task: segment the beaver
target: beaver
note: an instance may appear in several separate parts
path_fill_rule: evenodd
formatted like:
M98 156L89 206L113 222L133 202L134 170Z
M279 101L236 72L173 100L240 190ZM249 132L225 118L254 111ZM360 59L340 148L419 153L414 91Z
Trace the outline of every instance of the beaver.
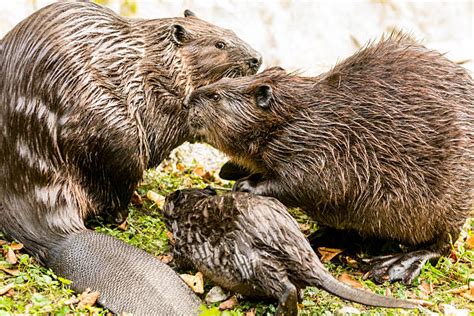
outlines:
M247 170L254 174L235 183L235 189L278 198L287 206L299 206L323 226L355 233L361 236L394 241L408 247L408 251L375 259L371 264L371 273L379 283L387 279L411 283L427 260L434 260L448 253L473 205L474 153L474 87L472 78L467 71L437 52L426 48L407 36L397 32L368 45L327 72L315 77L306 77L274 67L248 78L226 79L194 91L189 99L189 119L195 133L231 157L232 163L243 167L235 173L242 176ZM231 175L232 167L227 166L226 173Z
M236 192L218 195L212 187L202 189L187 189L175 191L166 198L163 213L167 227L172 231L175 242L173 248L174 256L183 262L189 262L215 283L230 290L244 295L263 298L274 298L280 301L275 315L297 315L297 306L298 290L310 286L320 287L347 300L373 306L415 308L415 303L376 295L359 289L353 288L335 279L324 267L299 228L298 224L287 211L286 207L276 199L242 192Z
M64 1L42 8L18 24L0 41L0 174L1 230L24 244L27 251L58 274L72 280L72 287L80 292L88 287L101 292L99 302L114 313L128 312L136 314L195 314L200 302L169 267L162 265L152 256L110 237L87 230L83 222L88 218L99 215L120 223L126 216L128 203L146 168L158 165L172 149L191 138L187 125L187 112L181 103L192 90L222 78L254 74L261 63L261 56L232 32L203 21L187 10L184 17L143 20L123 18L108 9L93 3Z

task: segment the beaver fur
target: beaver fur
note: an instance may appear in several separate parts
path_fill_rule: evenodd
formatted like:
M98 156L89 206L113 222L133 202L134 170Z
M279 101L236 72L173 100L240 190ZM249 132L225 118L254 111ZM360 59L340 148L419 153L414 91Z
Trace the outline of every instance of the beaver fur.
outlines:
M235 163L255 174L236 183L237 190L276 197L288 206L300 206L321 225L347 231L354 231L363 236L392 240L412 247L414 252L383 258L371 270L377 280L392 279L410 283L426 261L448 253L451 241L455 241L473 205L474 157L474 87L472 78L467 71L437 52L428 49L402 34L393 34L362 49L327 72L315 77L304 77L273 68L248 78L226 79L194 91L189 101L190 122L196 133L212 145L229 155Z
M307 286L317 286L344 299L373 306L414 308L416 304L406 301L376 295L347 285L336 280L324 267L299 228L298 224L287 211L285 206L276 199L240 192L217 195L211 187L204 189L186 189L176 191L167 197L163 210L166 224L173 234L175 242L173 246L174 258L182 262L190 262L208 278L224 288L249 296L264 298L273 298L280 301L275 315L297 315L297 292Z
M89 216L101 215L120 222L125 218L129 201L146 168L158 165L172 149L191 138L187 126L187 112L182 105L184 99L195 88L215 81L225 76L232 77L256 73L261 61L260 55L230 31L203 21L189 11L182 17L146 20L124 18L105 8L93 3L64 1L56 3L39 10L18 24L1 40L0 63L0 198L3 208L0 229L24 244L27 251L49 266L54 262L54 271L73 271L61 265L59 249L66 251L69 240L75 240L74 244L92 244L70 236L87 236L84 222ZM74 248L76 259L84 252L84 265L88 260L85 249ZM101 303L106 302L108 287L101 288ZM137 281L123 270L124 282ZM93 248L100 252L115 252L104 245L104 249ZM149 289L152 299L156 291ZM74 278L81 278L75 274L70 275Z

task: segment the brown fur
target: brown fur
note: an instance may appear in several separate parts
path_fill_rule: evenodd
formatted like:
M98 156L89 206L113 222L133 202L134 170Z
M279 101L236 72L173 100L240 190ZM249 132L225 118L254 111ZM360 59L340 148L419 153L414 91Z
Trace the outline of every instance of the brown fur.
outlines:
M83 219L96 214L110 215L118 221L123 220L132 193L147 167L156 166L176 147L191 138L187 125L187 112L182 105L183 101L192 90L226 76L231 77L255 73L260 63L260 55L230 31L213 25L193 16L148 20L129 19L118 16L110 10L92 3L58 2L38 11L20 23L2 39L0 57L0 120L1 124L0 151L0 199L5 209L1 229L24 243L27 249L41 259L45 258L52 241L84 229Z
M392 35L366 47L337 65L328 72L316 77L303 77L273 68L251 77L223 80L195 91L190 98L190 122L196 133L212 145L226 153L236 162L255 173L261 173L263 178L256 181L247 179L244 184L249 192L274 196L290 206L300 205L321 224L339 229L354 230L362 235L388 239L415 246L427 245L434 250L446 253L451 241L457 238L461 227L473 205L474 153L474 87L472 78L466 71L437 52L429 50L403 35Z

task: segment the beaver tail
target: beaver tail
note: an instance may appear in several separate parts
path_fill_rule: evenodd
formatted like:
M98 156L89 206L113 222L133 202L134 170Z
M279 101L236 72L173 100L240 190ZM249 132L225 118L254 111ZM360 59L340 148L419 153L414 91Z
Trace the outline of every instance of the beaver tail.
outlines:
M50 226L52 222L71 223L70 216L73 212L62 213L63 218L50 219L47 213L32 212L22 207L22 200L17 200L19 208L14 211L8 206L0 204L1 230L24 244L26 250L57 274L72 281L71 287L78 292L83 292L87 287L100 293L98 301L101 305L115 313L132 313L136 315L197 315L200 304L198 299L190 289L172 269L151 255L110 236L88 230L83 226L67 232Z
M322 288L328 292L349 301L371 306L391 308L402 308L413 309L419 307L416 303L404 300L378 295L359 289L350 286L344 283L339 281L332 276L317 259L317 264L315 264L316 269L312 273L313 275L308 280L309 285Z

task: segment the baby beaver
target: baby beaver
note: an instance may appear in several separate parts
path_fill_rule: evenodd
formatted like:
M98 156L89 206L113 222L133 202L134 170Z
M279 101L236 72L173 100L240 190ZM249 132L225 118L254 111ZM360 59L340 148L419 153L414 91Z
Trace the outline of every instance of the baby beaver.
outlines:
M235 192L217 196L214 189L208 187L204 189L192 189L178 190L167 197L163 210L167 227L172 231L175 240L174 255L178 261L189 262L211 280L222 287L247 296L279 299L276 315L297 315L297 291L308 286L316 286L347 300L367 305L395 308L415 308L416 304L395 298L379 296L347 285L334 278L324 267L284 205L274 198L258 196L242 192Z

